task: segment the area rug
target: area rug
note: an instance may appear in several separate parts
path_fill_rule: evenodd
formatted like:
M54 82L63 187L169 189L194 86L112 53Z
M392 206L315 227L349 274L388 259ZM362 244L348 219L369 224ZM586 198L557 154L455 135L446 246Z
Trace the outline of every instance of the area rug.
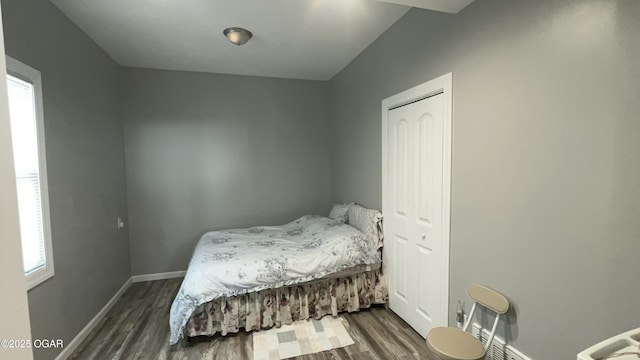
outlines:
M341 317L324 316L321 320L304 320L295 322L291 325L284 325L279 328L274 328L267 330L253 332L253 344L254 360L276 360L285 359L297 356L325 351L354 344L345 327L346 320Z

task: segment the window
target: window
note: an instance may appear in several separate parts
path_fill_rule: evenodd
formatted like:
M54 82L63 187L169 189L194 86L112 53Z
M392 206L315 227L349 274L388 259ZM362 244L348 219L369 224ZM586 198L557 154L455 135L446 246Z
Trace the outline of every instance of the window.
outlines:
M22 244L24 269L27 280L27 287L31 289L54 275L49 215L45 150L41 76L40 72L14 59L7 57L7 75L10 119L16 178L21 236Z

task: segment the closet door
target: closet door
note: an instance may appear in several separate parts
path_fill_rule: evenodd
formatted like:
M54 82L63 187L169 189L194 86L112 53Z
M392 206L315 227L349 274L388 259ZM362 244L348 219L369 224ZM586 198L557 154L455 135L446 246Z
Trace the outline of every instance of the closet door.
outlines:
M443 234L443 208L444 108L444 94L439 94L390 110L387 115L386 162L385 178L383 189L383 204L387 277L390 291L389 307L424 337L431 328L446 325L446 314L442 310L448 294L443 294L448 285L442 270L448 263L449 250Z

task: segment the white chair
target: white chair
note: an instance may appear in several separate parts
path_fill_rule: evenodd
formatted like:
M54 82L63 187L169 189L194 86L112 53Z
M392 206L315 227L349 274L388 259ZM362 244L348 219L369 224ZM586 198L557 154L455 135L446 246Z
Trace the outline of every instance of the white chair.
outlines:
M508 299L503 295L496 291L480 285L472 284L467 287L467 295L475 301L462 330L457 328L447 327L440 327L432 329L427 335L426 341L429 348L436 356L443 360L480 360L484 358L494 338L501 315L505 314L509 309L510 305ZM496 317L490 335L485 347L477 338L467 332L478 304L496 313Z

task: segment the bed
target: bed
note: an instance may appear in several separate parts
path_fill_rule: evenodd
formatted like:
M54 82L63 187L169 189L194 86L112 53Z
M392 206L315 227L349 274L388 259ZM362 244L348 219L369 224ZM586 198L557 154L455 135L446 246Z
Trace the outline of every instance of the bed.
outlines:
M194 250L186 275L171 308L170 317L170 344L176 344L181 339L204 335L236 333L241 330L254 331L310 318L318 319L327 314L335 315L344 311L352 312L376 304L386 304L388 299L387 285L381 267L382 235L382 216L377 210L367 209L358 205L343 205L343 216L334 216L335 205L329 217L307 215L281 226L268 226L208 232L201 237Z

